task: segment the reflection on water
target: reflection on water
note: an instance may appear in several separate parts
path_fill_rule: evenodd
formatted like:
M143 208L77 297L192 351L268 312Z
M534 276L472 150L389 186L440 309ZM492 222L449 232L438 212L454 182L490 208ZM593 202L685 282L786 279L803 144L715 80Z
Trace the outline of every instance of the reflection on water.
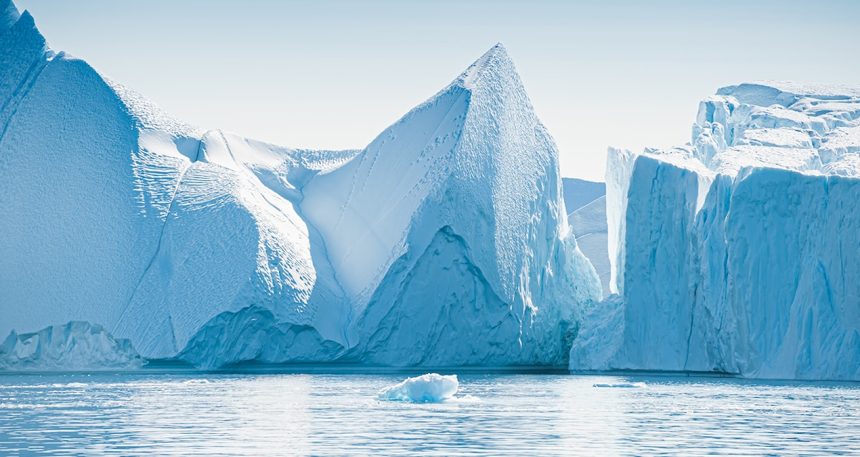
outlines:
M266 455L423 454L440 455L677 454L688 455L709 452L732 454L860 454L860 384L771 383L702 378L521 375L461 375L461 394L470 396L467 400L441 404L404 404L376 400L377 390L401 380L403 376L323 375L100 374L96 375L0 375L0 454L105 455ZM595 384L619 385L644 382L646 387L629 388L595 387Z

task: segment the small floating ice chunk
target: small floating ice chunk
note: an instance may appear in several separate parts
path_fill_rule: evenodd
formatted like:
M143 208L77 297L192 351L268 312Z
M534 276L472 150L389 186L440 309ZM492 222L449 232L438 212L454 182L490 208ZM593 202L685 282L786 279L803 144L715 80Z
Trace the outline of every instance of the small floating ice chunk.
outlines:
M436 403L445 401L451 398L457 393L459 385L458 379L456 375L441 375L434 373L428 373L420 376L409 378L398 384L385 388L379 392L378 397L380 400L409 402L418 403Z
M593 384L593 387L600 388L642 388L646 387L646 384L642 382L621 382L619 383L597 383Z

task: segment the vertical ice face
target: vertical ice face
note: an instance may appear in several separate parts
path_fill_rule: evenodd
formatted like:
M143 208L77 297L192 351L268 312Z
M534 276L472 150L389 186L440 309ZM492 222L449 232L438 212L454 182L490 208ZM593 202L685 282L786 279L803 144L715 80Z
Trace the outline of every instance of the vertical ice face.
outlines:
M354 318L351 336L359 345L353 356L376 363L401 365L490 364L558 364L564 362L566 326L572 326L576 307L599 296L599 285L593 270L577 248L565 222L555 144L535 116L511 60L501 45L496 45L446 88L388 129L346 166L316 178L306 188L301 210L321 232L336 276L353 303Z
M601 295L593 268L580 253L565 221L555 144L535 116L510 59L501 45L493 48L440 93L405 116L362 151L304 151L278 147L217 130L204 131L175 120L133 91L105 78L82 61L49 50L28 12L19 15L12 2L0 0L0 212L0 333L29 332L66 323L105 343L125 341L144 359L180 359L205 368L240 363L341 362L391 365L560 365L566 363L568 343L576 331L578 309ZM62 350L51 365L62 368Z
M572 369L626 369L716 371L755 377L825 379L860 379L860 223L856 202L860 191L860 174L856 167L860 138L855 133L860 120L860 90L767 82L726 87L700 104L691 144L681 148L637 154L611 150L607 172L607 201L613 285L622 297L607 301L583 326L582 339L571 349ZM587 342L607 343L601 349Z

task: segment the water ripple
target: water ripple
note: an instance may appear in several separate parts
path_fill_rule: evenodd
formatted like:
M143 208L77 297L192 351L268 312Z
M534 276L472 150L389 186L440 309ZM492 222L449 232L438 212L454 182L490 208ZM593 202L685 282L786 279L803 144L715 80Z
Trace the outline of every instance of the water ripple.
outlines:
M469 400L437 404L417 404L377 401L377 391L402 379L398 376L374 375L214 375L192 374L131 375L103 374L95 375L0 375L0 454L7 455L294 455L589 455L816 454L843 455L860 454L860 384L773 383L702 378L518 375L462 375L459 395ZM647 388L598 388L594 385L638 385L643 382Z

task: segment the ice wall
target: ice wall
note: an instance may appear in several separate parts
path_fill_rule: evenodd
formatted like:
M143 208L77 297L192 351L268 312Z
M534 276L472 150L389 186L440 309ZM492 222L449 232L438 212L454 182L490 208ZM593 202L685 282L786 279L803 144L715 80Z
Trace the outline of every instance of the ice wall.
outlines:
M607 170L607 201L613 288L622 296L603 304L604 309L583 324L583 337L571 350L571 369L579 370L640 369L644 370L715 371L754 377L800 379L860 379L860 213L855 209L860 191L860 174L850 165L856 162L860 140L856 135L860 109L860 90L771 83L727 87L701 103L691 145L667 151L650 151L640 154L611 150ZM611 341L612 350L597 349L585 341Z

